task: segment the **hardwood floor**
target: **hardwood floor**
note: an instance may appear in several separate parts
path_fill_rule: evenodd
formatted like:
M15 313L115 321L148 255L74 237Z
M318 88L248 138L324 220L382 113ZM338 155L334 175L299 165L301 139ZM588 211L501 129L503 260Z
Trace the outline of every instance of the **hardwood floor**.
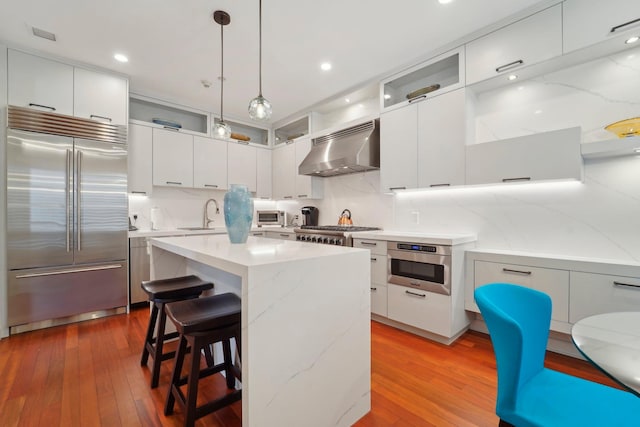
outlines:
M16 335L0 341L0 426L181 426L183 421L181 409L177 407L173 415L165 418L163 409L170 376L171 362L165 362L162 368L159 387L151 391L149 369L139 364L149 310L139 308L128 315L121 315ZM451 346L441 345L372 321L372 411L355 425L360 426L497 426L498 420L494 413L496 389L495 362L489 337L483 334L468 332ZM586 362L548 352L548 367L611 385L611 381ZM196 421L196 426L241 426L241 402ZM199 395L201 402L226 391L223 379L217 376L205 380Z

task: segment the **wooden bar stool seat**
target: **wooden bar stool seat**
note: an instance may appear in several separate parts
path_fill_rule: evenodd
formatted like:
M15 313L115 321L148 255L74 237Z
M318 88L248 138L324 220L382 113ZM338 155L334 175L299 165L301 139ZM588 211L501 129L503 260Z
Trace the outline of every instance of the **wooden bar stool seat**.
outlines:
M176 400L185 411L185 426L192 427L197 419L241 399L241 390L235 390L236 379L241 380L240 370L234 365L231 353L231 338L235 339L237 351L240 355L241 301L239 297L231 293L227 293L172 303L166 305L166 313L175 326L180 335L179 344L175 357L174 369L165 407L165 415L172 414ZM221 397L196 407L199 380L225 370L227 388L234 390ZM209 364L205 369L200 369L201 352L216 342L222 342L224 360L217 365ZM190 349L190 366L187 376L182 376L182 368L189 347ZM179 387L187 384L186 396Z
M213 283L202 280L194 275L159 280L143 281L141 285L142 289L148 294L149 300L152 304L152 311L150 317L141 359L141 366L145 366L150 355L152 359L151 389L158 386L161 365L162 361L170 359L176 355L174 351L163 353L164 341L179 337L179 332L165 333L166 315L164 307L168 303L198 298L202 292L213 288Z

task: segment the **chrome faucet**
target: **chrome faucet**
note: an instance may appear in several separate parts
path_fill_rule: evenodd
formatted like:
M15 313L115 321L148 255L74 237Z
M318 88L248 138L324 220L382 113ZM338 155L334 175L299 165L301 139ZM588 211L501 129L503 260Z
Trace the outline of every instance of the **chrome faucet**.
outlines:
M216 199L212 198L207 200L204 207L203 220L203 228L208 228L210 223L214 222L214 219L209 218L208 213L209 204L212 202L215 204L216 209L215 213L218 214L220 213L218 203Z

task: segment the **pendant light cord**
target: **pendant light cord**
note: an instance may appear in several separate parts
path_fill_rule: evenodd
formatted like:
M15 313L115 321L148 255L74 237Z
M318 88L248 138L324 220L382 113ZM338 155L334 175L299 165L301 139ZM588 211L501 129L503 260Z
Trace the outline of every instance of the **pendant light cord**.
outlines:
M224 122L223 115L223 107L224 87L224 34L224 30L223 32L224 25L220 23L221 33L221 122Z
M262 0L259 0L259 96L262 96Z

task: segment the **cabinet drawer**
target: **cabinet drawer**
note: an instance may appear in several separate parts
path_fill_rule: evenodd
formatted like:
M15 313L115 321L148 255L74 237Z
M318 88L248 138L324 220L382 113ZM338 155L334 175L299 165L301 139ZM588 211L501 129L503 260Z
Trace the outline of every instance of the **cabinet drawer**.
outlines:
M636 278L579 272L572 271L570 275L570 289L571 293L570 304L570 323L574 323L588 316L609 312L626 311L638 311L640 307L640 278Z
M353 239L353 247L360 248L369 249L372 254L385 255L387 254L387 242L385 241L374 240L364 239Z
M388 317L393 320L444 336L450 336L450 297L443 295L433 293L390 284L387 285L388 305Z
M562 54L562 28L561 5L556 5L473 41L466 45L466 81L467 85L502 74L510 74L519 68L540 62Z
M387 284L373 283L371 286L371 313L376 314L380 316L387 317Z
M543 268L512 264L506 264L483 261L475 261L474 266L474 284L476 289L481 286L491 283L510 283L538 290L547 294L551 297L553 305L552 308L552 319L561 322L569 322L569 271Z

